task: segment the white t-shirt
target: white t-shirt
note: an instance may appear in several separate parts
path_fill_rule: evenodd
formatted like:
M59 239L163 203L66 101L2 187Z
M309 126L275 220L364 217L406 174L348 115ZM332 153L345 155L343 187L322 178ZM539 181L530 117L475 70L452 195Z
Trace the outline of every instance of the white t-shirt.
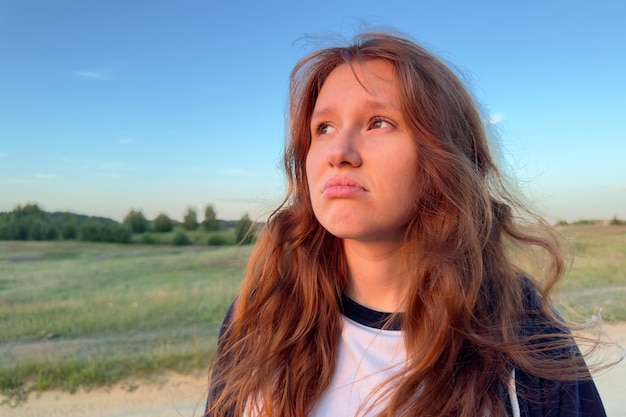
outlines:
M384 330L382 327L391 315L368 309L344 297L343 302L343 330L338 347L336 368L330 385L323 393L309 416L313 417L340 416L359 416L374 415L385 406L384 390L376 390L382 385L404 368L406 364L406 353L399 321L388 324Z
M323 393L310 413L308 417L326 417L330 416L353 417L368 417L377 415L386 405L388 398L384 395L389 393L384 386L406 366L407 359L400 319L390 320L391 314L372 310L360 305L344 296L342 300L343 326L341 337L338 345L337 362L331 383ZM508 389L514 417L520 416L515 385L515 374L513 370ZM245 417L253 416L250 407L246 407Z

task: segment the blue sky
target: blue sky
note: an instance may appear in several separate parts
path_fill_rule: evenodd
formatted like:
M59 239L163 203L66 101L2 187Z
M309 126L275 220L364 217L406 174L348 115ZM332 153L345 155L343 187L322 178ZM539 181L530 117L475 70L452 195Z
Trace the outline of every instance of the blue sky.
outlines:
M456 66L490 116L499 135L502 163L515 184L549 220L626 217L626 3L621 1L538 1L512 2L490 1L317 1L313 2L108 0L0 0L0 212L28 202L37 202L47 211L65 210L120 219L132 208L142 210L149 219L162 212L180 220L189 205L201 211L208 202L214 204L219 218L236 220L244 213L263 217L280 201L284 188L281 164L289 71L299 58L334 39L348 38L363 28L391 28L407 34Z

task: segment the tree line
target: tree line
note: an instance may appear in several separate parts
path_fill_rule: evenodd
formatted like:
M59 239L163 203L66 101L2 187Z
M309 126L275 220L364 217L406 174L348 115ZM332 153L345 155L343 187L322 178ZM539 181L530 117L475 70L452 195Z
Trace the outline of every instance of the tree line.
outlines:
M213 204L209 204L205 207L203 220L199 222L197 211L190 206L184 215L181 223L162 213L152 220L147 219L140 210L131 209L121 223L108 218L82 215L68 212L58 212L50 213L43 210L36 204L31 203L23 206L18 205L12 211L0 213L0 240L77 240L91 242L130 243L134 234L161 234L177 231L172 243L182 245L190 243L184 231L194 231L200 229L209 232L235 228L235 236L233 243L250 244L253 240L255 224L246 213L237 221L218 220ZM215 244L225 244L223 240L215 239ZM143 242L152 243L149 237Z

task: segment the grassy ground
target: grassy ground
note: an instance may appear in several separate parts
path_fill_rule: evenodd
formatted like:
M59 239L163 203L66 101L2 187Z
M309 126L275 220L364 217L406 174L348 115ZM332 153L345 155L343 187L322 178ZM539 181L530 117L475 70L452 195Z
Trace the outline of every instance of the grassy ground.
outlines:
M251 248L245 247L210 248L205 246L177 247L162 245L123 245L70 242L0 242L0 392L13 401L20 401L30 390L64 389L69 391L112 384L128 377L149 376L169 369L184 373L206 369L223 314L235 295ZM561 231L577 257L561 288L560 307L567 317L590 316L602 308L605 320L626 322L626 226L586 226L564 226Z
M598 310L602 308L602 317L608 321L626 321L626 226L620 225L611 226L593 225L563 226L560 231L567 241L574 257L572 268L567 274L561 286L559 305L565 316L572 318L579 317L583 318L598 314Z
M168 369L185 372L206 367L223 314L234 297L251 247L185 247L179 248L149 245L123 245L65 242L0 242L0 391L19 396L31 389L61 388L72 391L78 388L111 384L128 376L145 376Z

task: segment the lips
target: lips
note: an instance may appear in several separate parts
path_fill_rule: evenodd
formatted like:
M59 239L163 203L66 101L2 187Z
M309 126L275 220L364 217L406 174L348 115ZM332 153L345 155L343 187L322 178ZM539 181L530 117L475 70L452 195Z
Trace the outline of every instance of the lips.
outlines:
M344 198L357 196L367 191L362 185L353 179L348 177L331 177L324 185L322 193L325 197L334 198L344 197Z

